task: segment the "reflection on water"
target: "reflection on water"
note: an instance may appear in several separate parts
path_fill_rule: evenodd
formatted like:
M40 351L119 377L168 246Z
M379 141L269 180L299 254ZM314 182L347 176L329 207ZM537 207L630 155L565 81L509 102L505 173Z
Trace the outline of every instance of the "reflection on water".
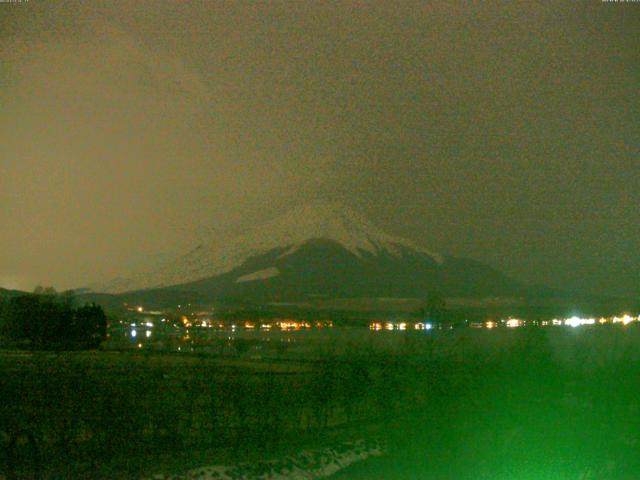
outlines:
M175 352L236 357L240 356L255 359L277 358L308 359L328 353L343 353L354 348L394 349L399 346L406 348L405 339L414 339L419 343L421 337L430 338L447 332L444 327L427 322L376 322L366 327L335 326L329 321L315 322L287 320L279 320L271 323L248 321L227 324L213 323L195 326L192 321L189 327L160 322L150 325L146 321L111 327L107 349L136 349L163 352Z
M476 356L487 359L520 343L527 344L527 336L538 332L548 338L550 349L557 359L569 362L587 355L621 355L630 351L640 356L640 351L632 347L640 338L639 318L629 315L601 319L582 319L578 316L535 323L513 318L465 324L467 328L454 328L450 325L426 321L373 321L367 326L335 326L329 321L319 322L287 320L261 321L241 321L225 324L214 321L203 323L190 322L190 328L181 323L144 318L111 325L106 349L184 353L257 360L275 359L310 360L327 354L369 350L408 355L427 355L434 357L462 360Z
M105 348L112 349L133 348L160 351L190 352L220 355L249 354L253 355L265 353L283 353L290 346L304 340L304 344L323 344L338 336L342 336L343 332L338 334L331 321L314 322L286 320L278 320L271 323L248 321L226 324L215 322L203 322L196 324L192 321L175 324L165 321L156 322L144 321L110 326L109 340ZM365 331L361 327L357 331Z

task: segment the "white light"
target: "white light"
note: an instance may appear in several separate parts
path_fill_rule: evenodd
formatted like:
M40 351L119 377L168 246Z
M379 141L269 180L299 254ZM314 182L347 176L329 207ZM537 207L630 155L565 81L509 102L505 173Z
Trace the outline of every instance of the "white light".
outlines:
M582 325L582 320L579 318L575 316L565 320L564 324L574 328L579 326Z
M151 335L153 333L149 330L147 330L146 332L146 336L148 339Z
M594 325L597 321L593 318L582 318L575 316L572 317L567 319L565 319L564 323L565 325L573 327L573 328L584 325Z
M433 327L434 326L430 323L425 323L424 325L424 329L427 330L431 330Z
M130 335L132 335L130 336L134 338L138 335L137 334L136 330L132 329Z

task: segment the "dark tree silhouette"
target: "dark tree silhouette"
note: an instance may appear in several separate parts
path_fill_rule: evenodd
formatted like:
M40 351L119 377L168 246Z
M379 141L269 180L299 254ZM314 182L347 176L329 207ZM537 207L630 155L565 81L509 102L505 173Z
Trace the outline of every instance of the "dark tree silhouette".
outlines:
M424 307L420 309L420 315L427 320L438 323L442 322L446 319L447 309L445 299L438 292L430 292L427 296Z
M0 311L0 332L4 338L20 343L29 348L60 348L64 349L73 348L96 348L106 337L107 320L102 308L96 305L87 305L77 308L73 308L73 300L70 295L57 295L50 293L23 295L10 299Z
M106 338L107 320L105 313L99 305L91 304L77 308L74 312L73 324L70 333L74 336L76 341L85 342L88 347L93 348L97 347Z

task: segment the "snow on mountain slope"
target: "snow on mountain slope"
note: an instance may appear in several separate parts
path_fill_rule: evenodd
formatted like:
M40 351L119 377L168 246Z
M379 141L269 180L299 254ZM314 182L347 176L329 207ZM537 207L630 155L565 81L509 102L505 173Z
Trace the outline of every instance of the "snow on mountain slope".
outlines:
M236 279L236 283L248 282L249 281L264 280L276 276L280 274L280 272L277 267L270 267L265 269L259 270L250 274L240 276Z
M278 217L239 236L227 236L218 238L206 245L201 245L184 255L155 270L115 280L107 284L93 287L94 291L111 293L181 284L227 272L240 265L249 257L265 253L278 248L283 248L282 257L293 253L308 241L314 239L325 239L337 242L356 256L361 256L365 252L375 255L385 252L394 256L400 256L402 249L409 249L432 257L436 262L441 263L443 258L408 240L393 236L385 233L359 214L338 203L319 203L297 207Z

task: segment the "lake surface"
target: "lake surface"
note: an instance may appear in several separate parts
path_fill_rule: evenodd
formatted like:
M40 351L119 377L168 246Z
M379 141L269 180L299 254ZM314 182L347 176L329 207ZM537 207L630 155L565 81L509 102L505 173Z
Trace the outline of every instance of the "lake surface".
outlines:
M365 327L281 328L261 328L259 324L249 329L242 325L219 328L181 328L158 326L138 322L135 326L131 324L112 329L107 347L229 356L246 356L254 359L267 358L310 358L332 354L344 355L354 351L376 351L394 354L416 354L464 361L475 356L486 358L497 357L509 349L526 347L527 343L545 342L549 355L562 362L605 362L627 358L631 361L640 359L640 328L636 325L596 325L573 328L567 326L481 329L466 328L452 329L385 329L377 330Z

